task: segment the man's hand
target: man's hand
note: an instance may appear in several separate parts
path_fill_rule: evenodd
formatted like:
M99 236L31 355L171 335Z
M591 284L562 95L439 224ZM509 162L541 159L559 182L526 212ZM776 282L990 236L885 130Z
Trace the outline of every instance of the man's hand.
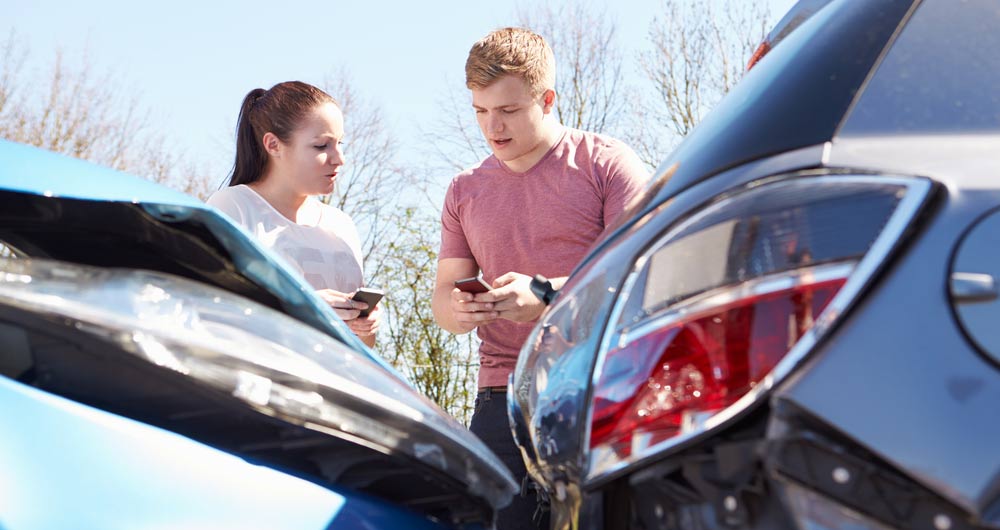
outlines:
M432 308L435 320L443 329L455 334L464 334L481 325L485 325L496 320L498 316L491 301L475 300L472 294L461 291L454 286L456 280L475 276L481 271L475 260L463 258L447 258L439 260L432 303Z
M463 332L467 332L481 325L489 324L497 319L499 315L494 309L494 303L487 301L477 301L475 297L480 295L476 295L453 288L450 294L450 307L454 319Z
M480 303L492 303L493 308L500 318L518 322L529 322L539 318L546 306L530 290L531 277L526 275L514 272L509 272L496 279L493 283L494 289L490 292L475 295L475 302Z

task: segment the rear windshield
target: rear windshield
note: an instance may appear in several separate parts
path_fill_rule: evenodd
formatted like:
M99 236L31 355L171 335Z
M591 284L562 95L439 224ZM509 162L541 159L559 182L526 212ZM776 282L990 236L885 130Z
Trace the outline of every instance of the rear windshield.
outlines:
M994 131L1000 129L1000 16L1000 3L996 0L924 0L896 40L840 131L842 136L854 136L892 133L911 134Z
M721 171L766 156L829 141L842 122L863 83L912 3L906 0L890 1L834 0L804 22L755 66L747 75L691 133L660 167L665 168L677 164L676 173L649 204L654 206L680 191Z

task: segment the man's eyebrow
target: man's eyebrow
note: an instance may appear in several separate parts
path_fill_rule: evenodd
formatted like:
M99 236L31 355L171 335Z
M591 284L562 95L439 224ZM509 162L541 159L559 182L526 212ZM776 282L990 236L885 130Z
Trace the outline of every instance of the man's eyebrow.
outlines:
M501 109L513 107L517 107L520 106L516 103L510 103L506 104L498 105L494 107L491 108L497 109ZM486 107L473 103L472 106L477 109L485 109Z

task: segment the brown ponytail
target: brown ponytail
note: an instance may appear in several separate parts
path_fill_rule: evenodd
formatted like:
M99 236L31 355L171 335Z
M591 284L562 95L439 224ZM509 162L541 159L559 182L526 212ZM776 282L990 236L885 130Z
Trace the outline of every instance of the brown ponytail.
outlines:
M251 90L245 97L241 106L237 127L237 141L235 162L231 173L229 186L256 182L263 176L268 162L268 156L263 145L263 135L270 131L283 142L288 142L292 133L311 110L323 103L337 103L330 95L311 85L298 81L290 81L277 84L268 90L259 88Z

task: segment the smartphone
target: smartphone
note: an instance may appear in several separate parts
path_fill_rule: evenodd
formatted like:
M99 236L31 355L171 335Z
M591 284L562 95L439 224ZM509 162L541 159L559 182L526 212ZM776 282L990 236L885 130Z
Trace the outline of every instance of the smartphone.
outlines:
M362 287L358 289L352 297L352 300L362 302L368 304L368 308L360 311L359 318L367 317L384 295L384 291L379 289Z
M482 275L477 275L479 276L457 280L454 283L455 287L465 292L474 293L484 293L493 290L491 286L483 280Z

